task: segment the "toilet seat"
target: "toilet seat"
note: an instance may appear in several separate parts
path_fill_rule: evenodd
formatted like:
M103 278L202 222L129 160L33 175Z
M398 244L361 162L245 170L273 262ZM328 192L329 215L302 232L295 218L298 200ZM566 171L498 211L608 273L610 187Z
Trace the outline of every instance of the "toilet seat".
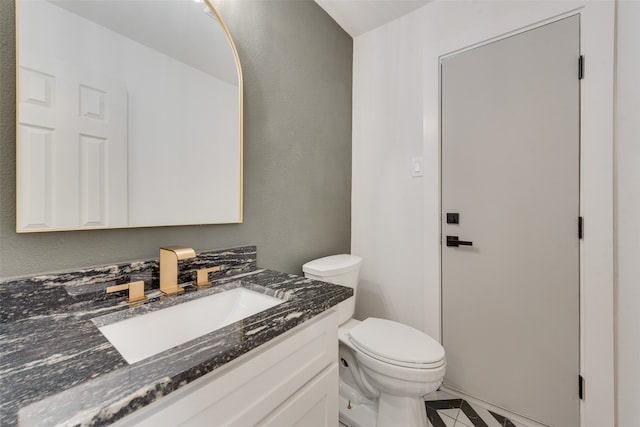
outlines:
M368 318L349 330L348 334L351 342L355 348L373 358L392 365L417 369L435 369L445 365L445 355L444 348L434 339L418 330L403 324L385 319L373 318Z

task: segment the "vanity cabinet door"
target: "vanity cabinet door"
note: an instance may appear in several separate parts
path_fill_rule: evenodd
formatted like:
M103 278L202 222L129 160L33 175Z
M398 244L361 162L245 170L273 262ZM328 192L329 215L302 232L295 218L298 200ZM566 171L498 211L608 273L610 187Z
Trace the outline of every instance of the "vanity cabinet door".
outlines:
M315 413L323 408L335 415L333 426L337 425L337 401L338 385L337 362L338 356L337 313L332 309L255 349L227 365L179 389L165 397L139 410L117 423L118 427L129 426L190 426L194 427L227 426L245 427L263 424L277 426L282 424L263 421L280 411L285 418L291 412L284 409L289 399L301 401L301 407L309 407L309 419L313 418ZM336 373L328 372L336 364ZM321 425L304 423L291 425Z
M262 427L334 427L338 425L338 366L337 362L327 368L304 387L290 398L258 425Z

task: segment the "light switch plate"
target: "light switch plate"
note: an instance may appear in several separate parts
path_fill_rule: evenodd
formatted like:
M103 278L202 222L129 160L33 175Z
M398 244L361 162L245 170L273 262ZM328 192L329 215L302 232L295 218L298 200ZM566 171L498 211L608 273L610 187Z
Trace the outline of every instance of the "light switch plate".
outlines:
M414 177L420 177L424 176L423 167L423 158L421 157L413 157L411 161L411 176Z

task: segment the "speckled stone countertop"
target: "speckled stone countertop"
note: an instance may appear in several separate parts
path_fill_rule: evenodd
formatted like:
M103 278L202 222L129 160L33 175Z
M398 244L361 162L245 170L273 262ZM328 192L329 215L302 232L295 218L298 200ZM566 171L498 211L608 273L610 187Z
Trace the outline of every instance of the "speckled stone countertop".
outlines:
M197 259L180 263L181 283L193 280L195 269L222 264L223 271L209 274L214 286L199 291L190 285L185 287L185 293L177 297L163 298L157 288L157 260L153 260L88 269L74 272L12 280L0 283L0 426L30 425L47 426L108 425L121 418L231 361L336 305L352 295L352 289L256 267L254 246L199 253ZM133 364L129 365L96 326L195 299L238 286L242 286L283 299L283 303L255 315ZM145 280L149 300L142 305L130 307L120 295L106 295L103 289L115 283L125 283L133 280Z

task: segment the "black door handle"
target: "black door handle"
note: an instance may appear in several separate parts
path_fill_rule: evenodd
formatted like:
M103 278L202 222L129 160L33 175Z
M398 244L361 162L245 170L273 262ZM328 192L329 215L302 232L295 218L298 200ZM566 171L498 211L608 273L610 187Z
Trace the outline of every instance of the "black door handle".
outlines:
M447 236L446 239L446 245L450 247L467 246L472 246L474 242L468 241L463 241L459 240L458 236Z

